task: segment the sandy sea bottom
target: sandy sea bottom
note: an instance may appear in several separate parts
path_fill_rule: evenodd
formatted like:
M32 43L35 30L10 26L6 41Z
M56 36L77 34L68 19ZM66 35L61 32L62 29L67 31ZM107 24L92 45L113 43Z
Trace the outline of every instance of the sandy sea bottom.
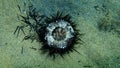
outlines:
M67 12L71 14L73 19L77 24L78 27L77 28L81 31L79 32L84 33L84 37L83 35L82 39L85 43L83 45L77 44L75 49L81 53L79 54L75 52L71 52L71 53L67 55L66 54L64 59L58 56L54 62L50 57L46 57L46 54L40 54L40 50L39 49L41 45L39 42L35 41L32 44L30 39L22 42L24 35L21 31L18 38L13 33L17 26L21 24L21 21L17 19L17 15L21 15L17 6L18 4L22 6L20 7L23 8L23 1L22 0L16 1L18 0L0 0L0 68L120 68L120 38L117 33L111 31L111 32L98 31L97 22L102 18L106 17L107 12L108 14L108 18L119 22L117 23L120 24L120 0L106 0L104 3L104 0L78 0L48 0L50 1L43 0L39 0L33 1L33 3L38 10L40 10L40 12L47 15L51 14L55 12L59 9L59 10ZM36 48L36 50L32 49L30 48ZM109 14L108 12L109 10Z

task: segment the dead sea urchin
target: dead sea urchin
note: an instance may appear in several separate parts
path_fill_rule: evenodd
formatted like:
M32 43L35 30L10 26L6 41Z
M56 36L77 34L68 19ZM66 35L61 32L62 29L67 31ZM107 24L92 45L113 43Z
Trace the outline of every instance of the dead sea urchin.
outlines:
M39 36L39 38L41 41L42 43L43 41L43 47L42 45L41 49L43 53L48 52L48 56L52 56L54 59L57 54L59 54L62 58L64 55L65 54L66 54L70 52L70 51L74 51L78 52L74 49L74 44L77 43L79 37L77 36L80 35L76 28L75 22L74 24L71 20L70 21L71 17L69 14L63 15L63 13L61 12L57 12L57 14L51 16L51 18L47 17L45 21L46 22L46 26L45 24L38 32Z

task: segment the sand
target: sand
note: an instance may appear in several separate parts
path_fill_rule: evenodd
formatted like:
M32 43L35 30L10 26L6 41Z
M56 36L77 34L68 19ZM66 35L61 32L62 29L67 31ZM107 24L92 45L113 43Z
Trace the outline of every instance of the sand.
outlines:
M40 54L41 51L38 49L41 47L41 43L35 41L31 43L31 40L28 40L22 41L25 35L21 32L20 32L19 36L13 34L15 30L18 25L21 25L22 21L18 20L17 15L21 14L17 6L18 4L21 5L21 8L25 8L23 5L23 1L21 0L15 1L17 0L0 0L0 68L120 68L120 38L117 33L113 32L114 31L109 32L101 31L98 29L97 24L102 17L103 19L109 10L109 18L113 20L119 21L119 25L120 23L120 0L72 0L36 0L32 2L35 6L40 12L41 13L49 16L50 14L54 13L58 10L63 11L70 14L72 16L72 20L76 22L77 26L81 33L85 33L84 34L81 39L86 43L82 44L84 45L76 44L76 50L80 52L80 54L79 54L75 52L71 52L70 54L65 54L64 59L58 56L54 61L50 57L46 57L46 54ZM31 48L36 48L36 50L35 50Z

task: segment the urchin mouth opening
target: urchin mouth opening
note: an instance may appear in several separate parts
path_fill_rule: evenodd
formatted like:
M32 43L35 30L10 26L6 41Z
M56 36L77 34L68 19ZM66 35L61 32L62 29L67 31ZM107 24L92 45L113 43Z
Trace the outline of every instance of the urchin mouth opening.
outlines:
M60 21L53 22L49 24L46 28L47 32L46 33L45 40L47 40L47 42L48 46L56 48L60 48L63 49L67 47L70 40L70 39L74 37L74 31L72 27L68 22L63 20L58 20Z
M60 27L56 27L53 31L52 34L53 38L57 41L61 41L65 39L66 37L66 30L64 28Z

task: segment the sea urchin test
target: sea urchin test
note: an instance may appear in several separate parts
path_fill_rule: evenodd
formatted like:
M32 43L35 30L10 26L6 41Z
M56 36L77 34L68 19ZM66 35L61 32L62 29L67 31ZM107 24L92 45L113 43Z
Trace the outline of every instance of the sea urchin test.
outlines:
M57 56L55 55L60 55L62 57L66 54L71 53L69 52L75 51L79 53L75 48L75 44L79 43L78 42L79 39L81 41L79 41L80 43L79 44L83 43L82 42L81 38L80 38L82 34L80 34L76 27L76 26L75 22L72 22L71 20L71 16L68 14L63 14L63 13L58 11L56 14L51 15L51 17L46 17L45 24L40 28L42 29L39 29L38 33L40 41L43 42L43 45L40 50L43 52L44 55L47 51L48 55L48 56L52 56L54 58Z
M69 42L73 42L69 40L74 37L74 31L72 27L68 22L63 20L60 20L55 22L50 23L47 27L47 32L45 38L47 41L49 46L51 47L60 48L64 48L62 49L66 48L69 43Z

